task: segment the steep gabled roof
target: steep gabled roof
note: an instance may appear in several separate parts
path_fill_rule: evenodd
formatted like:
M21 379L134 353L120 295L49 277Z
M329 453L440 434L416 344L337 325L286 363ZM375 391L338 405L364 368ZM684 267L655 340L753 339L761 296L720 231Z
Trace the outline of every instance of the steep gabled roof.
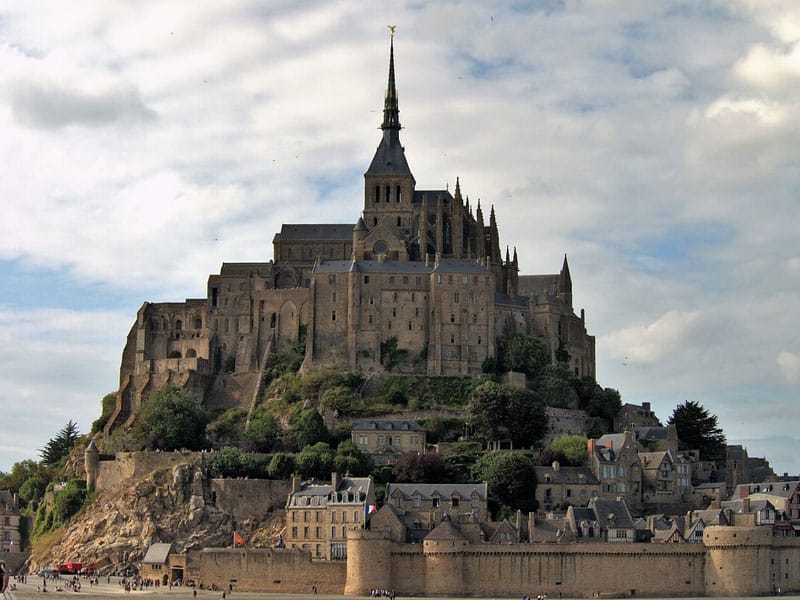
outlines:
M166 564L168 555L172 550L172 543L155 543L150 545L142 561L143 564L149 564L162 565Z

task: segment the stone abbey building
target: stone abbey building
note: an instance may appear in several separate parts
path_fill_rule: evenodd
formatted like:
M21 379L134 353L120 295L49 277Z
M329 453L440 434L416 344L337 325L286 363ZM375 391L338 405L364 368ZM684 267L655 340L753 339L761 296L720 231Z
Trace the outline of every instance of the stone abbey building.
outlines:
M572 283L566 258L557 274L520 276L516 249L503 255L493 206L487 223L479 201L473 210L457 179L454 189L419 190L400 141L400 125L392 40L380 142L364 176L363 213L354 222L343 224L284 224L273 240L273 261L258 263L224 263L219 274L209 276L206 297L178 303L145 303L140 309L123 353L117 411L106 427L111 428L134 416L143 394L168 382L192 389L207 405L248 404L257 392L259 377L271 353L289 347L305 336L304 370L324 365L373 372L383 370L382 354L389 348L400 361L397 370L435 375L467 375L481 372L482 361L493 356L499 336L517 332L544 339L553 357L566 354L576 376L595 376L595 338L587 334L583 310L576 316L572 303Z

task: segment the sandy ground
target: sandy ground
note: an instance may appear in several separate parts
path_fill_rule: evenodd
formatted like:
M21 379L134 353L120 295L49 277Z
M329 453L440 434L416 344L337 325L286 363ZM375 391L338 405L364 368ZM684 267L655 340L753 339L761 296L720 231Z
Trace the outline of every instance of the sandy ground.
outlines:
M90 586L87 580L81 580L81 589L78 593L69 590L57 591L63 582L47 581L47 592L42 591L42 579L37 577L29 577L27 583L11 582L16 584L17 590L6 591L6 599L21 600L77 600L81 596L89 596L96 600L104 598L116 600L122 600L126 598L146 600L196 600L222 600L222 591L198 590L195 598L192 588L173 588L163 587L125 592L117 578L112 578L109 584L105 578L98 585ZM290 598L294 600L343 600L344 596L336 595L326 595L242 592L235 591L231 593L226 591L226 600L252 600L266 598ZM351 599L355 597L345 597Z

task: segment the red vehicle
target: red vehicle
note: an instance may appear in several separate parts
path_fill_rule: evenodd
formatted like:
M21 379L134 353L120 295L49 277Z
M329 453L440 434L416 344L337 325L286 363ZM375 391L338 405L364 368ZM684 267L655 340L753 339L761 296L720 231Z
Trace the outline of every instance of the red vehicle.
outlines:
M72 562L68 562L59 565L58 569L61 574L79 574L82 568L82 563Z

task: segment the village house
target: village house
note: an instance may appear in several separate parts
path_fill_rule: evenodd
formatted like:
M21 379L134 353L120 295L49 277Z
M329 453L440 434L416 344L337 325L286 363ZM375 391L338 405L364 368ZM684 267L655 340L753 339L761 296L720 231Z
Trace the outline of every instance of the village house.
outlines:
M599 498L593 498L587 507L568 507L566 517L566 523L574 537L578 541L601 541L611 543L632 543L637 541L636 523L628 508L627 504L622 499L610 500Z
M591 498L599 496L600 490L600 483L589 467L564 467L556 460L551 466L535 466L537 482L535 495L539 511L549 512L568 505L579 506L586 506Z
M388 483L386 489L385 504L389 504L405 517L407 521L421 528L433 529L446 514L454 522L477 522L482 523L488 521L488 485L484 482L472 484L459 484L439 483L435 484L413 483Z
M347 555L346 535L349 528L363 528L370 511L375 507L376 503L373 481L370 477L342 477L334 472L331 477L331 482L322 484L307 482L299 483L295 477L286 505L286 530L284 543L286 547L308 550L314 557L324 559L345 559Z
M417 422L410 420L363 419L352 421L351 440L358 449L370 455L376 465L386 464L391 465L396 464L398 455L404 452L412 452L421 453L425 452L426 432Z
M17 505L16 498L9 490L0 490L0 552L21 552L20 515Z
M638 508L641 504L641 486L642 480L641 463L636 448L636 442L631 430L620 433L606 434L595 440L590 438L587 442L587 457L589 466L594 475L600 482L601 489L598 497L609 500L624 499L630 507Z

